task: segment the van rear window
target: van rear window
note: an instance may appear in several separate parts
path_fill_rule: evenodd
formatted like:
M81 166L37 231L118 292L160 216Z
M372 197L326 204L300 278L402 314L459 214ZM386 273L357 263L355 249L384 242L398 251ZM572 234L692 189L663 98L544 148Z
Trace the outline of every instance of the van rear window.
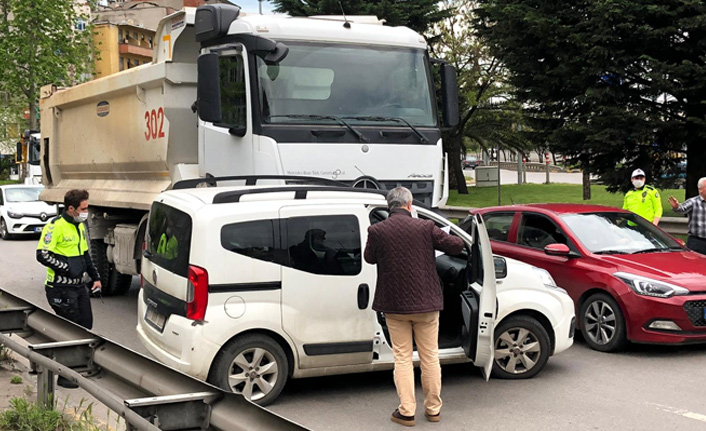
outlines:
M192 224L191 217L187 214L163 203L155 202L152 206L150 213L147 242L147 250L152 254L151 261L157 265L171 272L184 277L188 277L188 270Z

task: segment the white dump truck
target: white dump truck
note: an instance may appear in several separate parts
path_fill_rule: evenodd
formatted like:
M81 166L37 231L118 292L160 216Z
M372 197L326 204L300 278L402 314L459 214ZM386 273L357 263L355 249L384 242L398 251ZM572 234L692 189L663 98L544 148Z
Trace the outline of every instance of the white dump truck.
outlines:
M105 294L120 294L129 288L132 275L138 274L147 215L154 196L184 179L244 175L299 175L334 179L356 187L390 189L400 185L410 188L416 199L435 207L446 202L448 194L447 165L441 142L441 129L458 123L458 103L455 72L452 66L429 57L424 37L406 27L387 27L374 16L322 16L298 18L281 15L247 15L234 5L205 5L196 9L188 8L164 18L159 24L152 63L66 89L45 85L41 93L41 156L44 190L41 199L59 203L67 190L78 188L90 190L90 250L101 275Z

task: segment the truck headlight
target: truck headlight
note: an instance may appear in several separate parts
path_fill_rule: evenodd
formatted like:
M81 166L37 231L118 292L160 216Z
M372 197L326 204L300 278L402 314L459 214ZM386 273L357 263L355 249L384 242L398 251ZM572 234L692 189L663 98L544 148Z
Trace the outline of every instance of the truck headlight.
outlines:
M17 219L24 217L25 216L21 213L16 212L12 210L8 210L7 213L9 217Z
M689 294L689 290L683 287L637 275L623 272L616 272L613 275L625 283L636 293L640 295L663 298L668 298L674 296Z

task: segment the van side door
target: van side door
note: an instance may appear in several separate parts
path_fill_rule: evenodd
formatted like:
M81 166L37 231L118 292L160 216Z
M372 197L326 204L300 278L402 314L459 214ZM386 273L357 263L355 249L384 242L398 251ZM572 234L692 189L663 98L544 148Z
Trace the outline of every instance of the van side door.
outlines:
M472 239L471 252L469 259L470 270L469 272L468 289L462 293L462 307L463 325L461 337L464 351L474 364L482 369L484 376L488 381L494 360L494 337L493 333L496 309L496 284L494 262L489 239L482 217L476 213L473 218L470 230Z
M330 367L371 363L373 358L373 342L375 334L375 316L371 307L372 303L371 292L376 278L375 267L363 263L362 252L367 237L368 215L363 205L330 205L289 206L280 209L280 229L285 260L282 266L282 301L281 308L283 329L294 342L301 368Z

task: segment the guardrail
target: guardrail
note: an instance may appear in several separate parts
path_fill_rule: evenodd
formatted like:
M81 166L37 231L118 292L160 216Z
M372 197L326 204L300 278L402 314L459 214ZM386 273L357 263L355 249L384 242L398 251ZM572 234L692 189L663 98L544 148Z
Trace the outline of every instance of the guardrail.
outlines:
M523 164L523 169L527 172L546 172L546 163L531 162L527 162ZM501 169L517 171L518 162L499 162L494 161L489 163L485 166L496 166L500 163L500 167ZM568 171L561 166L549 164L550 172L566 172Z
M688 220L684 217L663 217L660 221L659 226L661 229L672 235L686 235L688 230ZM476 208L471 208L451 206L443 206L438 209L448 218L454 218L462 220L470 213L468 212Z
M193 431L286 430L299 431L305 428L251 402L238 394L227 392L161 364L152 359L114 343L0 289L0 343L29 359L37 374L38 403L48 407L54 406L54 374L60 375L74 382L124 419L128 430L155 431ZM25 339L30 346L24 346L7 335L15 334Z

